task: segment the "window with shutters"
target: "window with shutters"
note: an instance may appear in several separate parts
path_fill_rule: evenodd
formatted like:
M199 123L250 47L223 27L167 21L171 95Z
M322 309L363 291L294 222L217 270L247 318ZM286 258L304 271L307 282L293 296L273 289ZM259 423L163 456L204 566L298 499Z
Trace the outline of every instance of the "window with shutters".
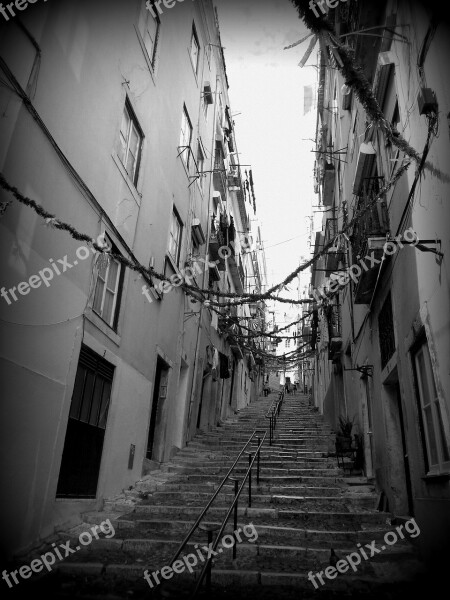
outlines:
M146 8L146 1L144 0L141 4L140 13L138 23L138 31L140 38L140 42L146 56L148 62L152 70L154 70L156 65L160 34L161 23L158 12L155 7L153 0L150 0L150 4L151 10Z
M119 315L123 284L124 272L124 267L118 260L111 257L99 256L97 264L98 269L94 295L93 308L94 312L100 316L113 330L117 330L118 319ZM113 254L119 254L117 247L108 240Z
M412 354L416 388L420 412L425 457L428 474L450 473L450 458L449 441L446 437L443 421L440 402L437 392L429 349L427 341L423 339L421 343Z
M143 138L143 134L129 102L127 98L122 116L118 153L119 158L129 177L132 182L136 186L138 179L141 156Z

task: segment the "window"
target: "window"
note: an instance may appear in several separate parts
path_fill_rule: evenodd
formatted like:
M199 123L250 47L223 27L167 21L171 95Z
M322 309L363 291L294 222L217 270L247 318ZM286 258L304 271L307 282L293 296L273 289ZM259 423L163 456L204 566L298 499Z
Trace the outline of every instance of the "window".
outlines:
M181 128L180 141L180 150L183 161L187 167L189 167L190 159L190 149L192 138L192 134L193 130L192 125L186 108L184 105L183 111Z
M413 361L419 404L420 402L421 421L426 451L426 457L427 467L430 474L434 474L450 471L450 458L449 449L444 430L440 404L435 384L428 344L425 340L413 355Z
M124 109L120 131L120 145L118 151L118 155L128 175L135 185L137 184L141 155L143 136L140 128L129 103L127 99Z
M116 331L118 320L124 273L124 267L115 259L111 257L107 258L101 257L98 263L98 272L94 295L93 310L112 328ZM112 253L118 254L118 249L110 242Z
M176 267L179 265L181 245L182 231L182 224L176 212L173 210L172 215L170 229L169 244L168 253Z
M140 15L138 25L138 29L141 37L142 43L146 51L151 66L154 70L155 65L160 32L160 21L158 12L155 8L153 0L150 0L148 10L146 7L146 1L142 2Z
M190 56L193 68L197 75L199 63L200 50L200 46L196 30L194 24L192 28L190 47Z
M286 339L285 342L285 346L286 348L290 348L290 344L291 340L290 339Z
M201 174L199 180L198 180L200 188L203 190L204 177L203 173L204 171L205 162L205 158L200 141L198 141L197 154L197 168L198 174Z

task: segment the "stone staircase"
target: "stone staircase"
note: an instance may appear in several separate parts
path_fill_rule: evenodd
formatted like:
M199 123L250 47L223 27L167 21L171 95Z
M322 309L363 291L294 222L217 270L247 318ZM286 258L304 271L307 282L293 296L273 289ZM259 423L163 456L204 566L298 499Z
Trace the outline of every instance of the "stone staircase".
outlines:
M304 396L286 395L277 425L273 445L269 446L268 434L262 450L260 484L256 485L255 472L252 481L252 506L248 508L247 486L239 501L238 524L243 530L234 561L231 549L224 549L214 560L211 592L203 592L199 597L231 598L264 598L333 597L343 597L356 593L365 597L399 598L399 591L414 585L414 577L422 568L408 534L391 546L385 546L383 537L387 531L396 531L390 514L376 511L377 495L373 486L360 474L349 474L338 468L334 456L334 434ZM199 435L169 463L150 475L124 497L106 503L103 513L86 513L84 523L63 536L75 548L80 533L108 518L114 527L115 536L95 540L56 565L52 573L36 582L48 598L136 598L189 597L200 567L176 575L152 589L144 579L144 571L155 572L170 564L171 557L254 430L268 426L265 414L276 396L272 394L256 401L222 426ZM340 559L374 542L384 550L333 579L323 578L324 584L316 588L308 577L309 573L323 572L330 564L331 548ZM234 496L231 480L225 486L206 515L203 525L219 526ZM181 556L198 551L207 543L207 532L198 528ZM247 470L248 458L245 454L233 474L239 479ZM224 533L233 533L232 516Z

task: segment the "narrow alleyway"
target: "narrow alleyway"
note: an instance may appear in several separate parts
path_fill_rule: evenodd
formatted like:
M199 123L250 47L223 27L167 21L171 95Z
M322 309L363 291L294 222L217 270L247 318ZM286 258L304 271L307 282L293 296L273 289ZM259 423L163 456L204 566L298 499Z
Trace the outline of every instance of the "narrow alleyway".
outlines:
M307 396L297 394L285 396L272 447L263 445L260 486L253 480L252 508L248 508L246 489L239 503L239 526L254 525L258 538L251 543L246 537L237 547L237 559L233 562L231 549L224 551L215 561L212 576L213 590L206 596L223 597L293 598L304 597L344 597L351 592L376 597L397 598L421 567L412 543L402 539L370 559L361 561L356 570L341 574L316 589L308 578L308 572L318 573L329 566L331 549L341 558L374 541L381 547L384 533L395 529L389 514L376 511L377 493L364 477L356 474L350 476L336 467L336 458L327 455L334 450L334 435L318 413L310 407ZM156 571L169 564L177 547L255 428L268 427L265 415L276 395L265 398L261 398L223 426L198 436L168 464L127 494L127 499L108 503L104 512L84 515L87 523L96 524L109 518L115 527L115 537L96 541L58 565L58 571L42 581L48 598L85 597L94 598L188 597L195 577L187 573L176 575L162 587L152 591L143 578L143 570ZM230 481L207 514L206 522L219 524L232 500L233 489ZM194 544L206 544L206 531L197 531L183 555L194 551ZM80 532L87 530L85 523L70 532L74 546ZM245 455L237 471L244 474L248 459ZM126 509L134 499L138 499L132 511ZM233 532L232 517L225 532Z

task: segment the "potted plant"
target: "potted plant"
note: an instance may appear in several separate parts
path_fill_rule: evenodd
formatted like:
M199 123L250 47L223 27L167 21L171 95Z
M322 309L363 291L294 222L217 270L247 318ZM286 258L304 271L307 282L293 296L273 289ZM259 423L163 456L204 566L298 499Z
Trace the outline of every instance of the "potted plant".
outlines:
M337 449L341 452L350 450L352 446L352 436L351 434L353 427L354 420L355 416L351 419L347 416L340 415L339 420L339 430L336 436L336 445Z

